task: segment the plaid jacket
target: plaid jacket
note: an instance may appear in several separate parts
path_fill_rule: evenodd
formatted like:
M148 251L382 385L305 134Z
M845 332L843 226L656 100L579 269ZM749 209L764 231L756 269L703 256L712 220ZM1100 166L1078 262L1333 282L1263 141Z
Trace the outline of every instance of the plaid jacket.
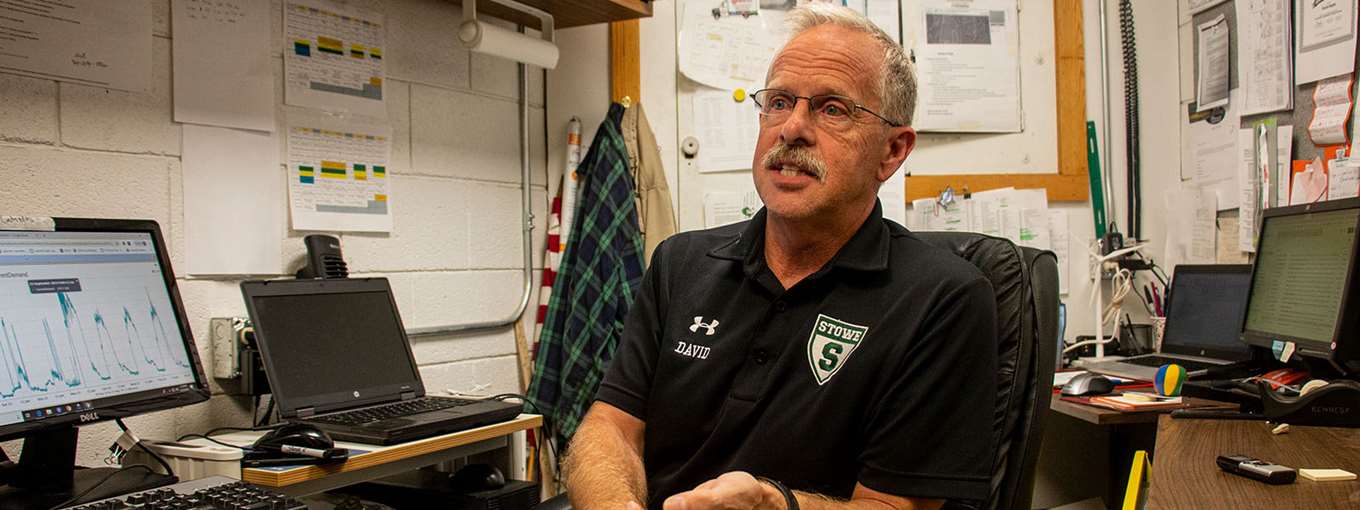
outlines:
M624 108L617 104L612 104L577 172L581 179L579 200L571 231L553 287L535 361L535 369L528 393L531 402L551 421L559 445L565 446L593 401L599 384L621 338L625 319L644 272L643 245L635 203L635 190L628 167L628 155L620 129Z

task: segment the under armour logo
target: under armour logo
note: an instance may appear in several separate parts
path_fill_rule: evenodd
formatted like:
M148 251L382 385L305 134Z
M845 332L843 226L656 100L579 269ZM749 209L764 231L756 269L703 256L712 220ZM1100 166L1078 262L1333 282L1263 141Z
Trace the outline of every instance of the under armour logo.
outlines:
M711 336L715 334L716 328L719 324L719 320L714 320L710 323L706 324L702 322L704 316L694 316L694 323L688 328L692 332L696 332L701 328L705 328L706 330L705 336Z

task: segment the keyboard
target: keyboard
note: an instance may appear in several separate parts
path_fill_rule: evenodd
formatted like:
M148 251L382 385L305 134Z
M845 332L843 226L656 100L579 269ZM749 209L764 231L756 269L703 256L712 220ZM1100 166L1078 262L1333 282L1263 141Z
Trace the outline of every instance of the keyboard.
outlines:
M307 505L296 499L258 486L223 476L212 476L201 479L177 483L166 487L133 493L66 508L70 510L110 510L123 509L156 510L289 510L308 509Z
M358 426L373 422L437 411L476 403L480 401L467 399L422 397L417 399L378 406L312 417L305 419L310 421L342 425Z
M1163 365L1174 363L1179 365L1189 372L1220 366L1221 365L1160 356L1145 356L1125 359L1121 361L1126 363L1150 367L1160 367Z

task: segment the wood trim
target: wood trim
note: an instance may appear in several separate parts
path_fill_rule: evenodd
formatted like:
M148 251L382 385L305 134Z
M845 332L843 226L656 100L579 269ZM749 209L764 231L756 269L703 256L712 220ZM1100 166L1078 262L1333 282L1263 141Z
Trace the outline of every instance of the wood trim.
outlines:
M906 176L905 195L907 201L939 195L945 188L951 186L960 193L965 187L971 192L975 192L1012 186L1019 188L1047 188L1048 201L1086 201L1089 194L1086 146L1085 75L1082 2L1078 0L1053 0L1054 31L1055 35L1058 173L1028 174L974 174Z
M542 416L523 414L513 420L468 430L385 447L365 446L370 452L353 457L342 463L323 466L305 466L281 471L259 468L246 468L241 470L242 480L267 487L282 487L325 477L332 474L356 471L391 462L449 449L511 434L518 431L542 427Z
M553 15L555 29L561 29L631 19L651 17L653 13L652 3L644 0L594 0L569 2L550 0L517 0L522 3L547 12ZM498 18L541 31L540 20L536 17L492 1L485 1L478 4L479 13ZM460 6L463 0L447 0Z
M611 100L617 102L628 96L634 104L641 100L640 75L640 23L637 19L610 23Z

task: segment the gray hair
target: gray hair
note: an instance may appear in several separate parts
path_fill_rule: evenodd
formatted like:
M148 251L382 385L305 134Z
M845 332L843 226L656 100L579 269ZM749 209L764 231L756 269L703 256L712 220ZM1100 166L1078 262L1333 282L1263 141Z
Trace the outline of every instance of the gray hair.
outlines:
M824 3L810 3L789 11L785 21L790 33L789 40L813 28L824 25L833 25L868 35L878 42L883 51L883 61L877 90L881 103L882 114L894 122L900 122L904 125L911 125L915 108L917 87L913 66L904 49L885 32L871 21L854 10L839 5Z

